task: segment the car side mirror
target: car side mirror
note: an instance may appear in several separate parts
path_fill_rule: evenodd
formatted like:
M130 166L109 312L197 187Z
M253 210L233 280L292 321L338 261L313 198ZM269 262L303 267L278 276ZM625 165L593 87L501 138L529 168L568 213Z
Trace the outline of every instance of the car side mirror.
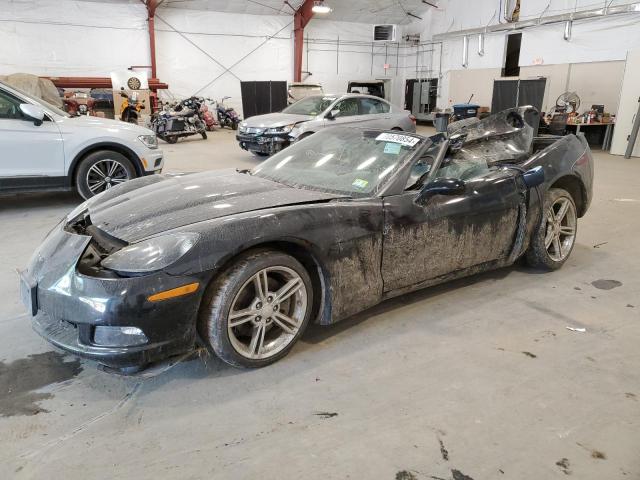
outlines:
M464 193L466 186L464 181L454 178L437 178L432 182L424 186L413 202L419 205L426 205L431 198L437 195L446 195L450 196L457 195Z
M340 110L338 109L333 109L327 114L326 118L330 119L334 119L338 117L340 114Z
M541 166L537 166L523 173L522 177L525 184L528 188L533 188L538 186L544 183L545 177L543 168Z
M45 117L45 111L39 106L31 104L20 104L20 109L23 114L34 122L34 125L39 126L42 124Z

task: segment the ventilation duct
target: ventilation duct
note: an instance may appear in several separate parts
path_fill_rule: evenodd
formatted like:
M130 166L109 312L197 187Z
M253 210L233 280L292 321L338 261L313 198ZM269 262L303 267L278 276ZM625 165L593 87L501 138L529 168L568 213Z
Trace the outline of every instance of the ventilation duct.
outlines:
M483 33L489 33L520 30L541 25L580 20L596 19L614 15L636 13L640 13L640 2L633 2L628 4L611 6L600 8L555 15L543 16L536 19L526 20L505 24L494 24L494 25L444 33L433 35L433 41L440 41L452 38Z
M373 25L373 42L392 42L396 40L396 25Z

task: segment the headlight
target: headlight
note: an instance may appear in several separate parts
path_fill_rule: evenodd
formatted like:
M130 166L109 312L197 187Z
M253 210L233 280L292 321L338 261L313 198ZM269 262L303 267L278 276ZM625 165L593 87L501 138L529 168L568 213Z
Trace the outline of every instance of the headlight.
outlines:
M144 145L151 149L159 148L158 147L158 141L156 135L142 135L137 138L144 144Z
M288 133L292 130L295 125L296 124L290 124L285 126L279 127L268 128L264 133L271 134L284 133Z
M102 260L101 264L104 268L125 273L148 273L160 270L172 264L188 252L196 243L199 237L196 233L175 233L149 239L145 241L128 246L114 253Z

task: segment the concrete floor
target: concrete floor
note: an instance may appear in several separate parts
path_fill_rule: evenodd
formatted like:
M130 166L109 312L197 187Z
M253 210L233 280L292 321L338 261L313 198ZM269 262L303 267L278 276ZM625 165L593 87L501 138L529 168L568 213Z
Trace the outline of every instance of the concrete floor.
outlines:
M391 300L354 318L331 327L312 327L285 360L259 371L234 370L213 358L191 360L151 379L122 378L97 371L93 365L57 355L32 330L19 302L14 268L24 266L45 233L80 200L73 194L21 195L0 199L0 288L5 299L0 308L0 470L2 478L75 478L358 479L534 479L563 478L569 474L578 479L640 479L640 257L638 250L640 207L640 161L596 153L595 199L586 217L580 221L577 245L568 263L557 273L539 274L520 267L508 268ZM162 147L167 154L167 171L191 171L257 164L259 160L238 149L229 130L214 132L206 142L196 138ZM607 291L592 285L597 280L616 280L620 285ZM587 329L585 333L567 330L567 326ZM599 287L619 285L601 281Z

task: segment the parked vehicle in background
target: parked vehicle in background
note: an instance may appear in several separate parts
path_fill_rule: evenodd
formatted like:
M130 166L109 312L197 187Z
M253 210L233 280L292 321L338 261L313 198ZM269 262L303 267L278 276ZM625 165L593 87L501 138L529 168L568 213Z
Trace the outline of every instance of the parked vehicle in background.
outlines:
M209 108L206 102L212 102L212 100L208 98L199 98L200 102L200 116L205 125L207 131L212 131L219 125L215 117Z
M324 92L322 86L319 84L315 84L298 82L294 82L289 84L288 93L288 104L292 104L302 99L312 95L322 95Z
M232 97L226 96L218 103L216 109L218 121L221 127L229 126L233 130L237 130L238 126L241 121L240 117L235 110L231 107L228 108L224 106L224 101Z
M385 91L385 82L381 80L365 80L361 81L348 81L347 93L355 93L366 94L378 97L386 100L388 92Z
M76 189L84 198L88 198L121 183L137 177L159 173L163 166L163 152L158 149L156 135L149 129L115 120L85 116L72 117L61 109L0 81L0 193L53 189Z
M138 102L137 99L130 97L126 92L123 87L121 90L120 95L124 99L121 106L120 113L120 119L124 122L138 124L139 112L143 109L145 109L144 100Z
M348 94L316 95L307 97L287 107L281 112L251 117L242 122L236 138L242 148L258 155L272 155L296 141L306 137L323 128L339 125L353 125L374 128L415 132L415 118L407 111L393 105L382 99L368 95Z
M168 106L153 115L151 121L151 127L158 137L171 144L175 144L180 137L186 137L199 134L203 139L207 138L206 127L201 109L204 99L196 97L190 97L180 102L172 107Z

